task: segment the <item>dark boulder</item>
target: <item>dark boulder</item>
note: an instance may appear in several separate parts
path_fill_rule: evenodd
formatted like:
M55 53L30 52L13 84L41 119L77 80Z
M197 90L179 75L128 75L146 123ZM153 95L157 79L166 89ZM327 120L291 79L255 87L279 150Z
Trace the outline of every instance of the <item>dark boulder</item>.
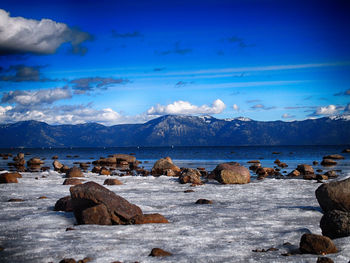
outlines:
M334 263L334 262L331 258L325 257L318 257L317 262L315 263Z
M213 204L213 201L206 199L198 199L195 204Z
M302 176L303 175L314 174L314 170L312 166L310 165L304 164L300 164L298 165L296 170L298 170Z
M59 263L76 263L76 260L73 258L66 258L62 259Z
M313 234L304 234L301 238L299 248L301 253L306 254L313 254L322 255L326 254L337 253L338 251L336 247L330 238L324 236Z
M103 184L106 185L122 185L123 183L117 179L106 179Z
M315 192L316 196L321 208L326 212L333 210L341 210L346 212L350 212L350 178L340 181L332 182L323 184L317 188Z
M320 226L322 230L322 234L332 239L337 238L343 237L350 236L350 212L346 212L338 210L334 210L328 212L324 214L320 222Z
M78 224L87 224L85 223L94 224L132 224L135 217L143 215L141 209L137 206L128 202L128 201L102 186L94 182L87 182L87 183L71 187L70 190L74 213ZM103 219L99 217L105 217Z
M323 159L339 159L337 160L341 159L345 159L343 158L345 157L339 154L331 154L333 155L328 155L323 157Z
M332 159L323 159L321 163L321 165L326 166L333 166L337 164L337 162Z
M173 254L169 252L159 248L153 248L149 256L156 257L163 257L170 256Z
M324 175L330 178L334 178L338 177L338 176L334 170L329 170L331 171L327 171Z
M56 203L54 207L54 211L59 211L72 212L73 210L71 198L70 196L66 196L64 197L59 199Z

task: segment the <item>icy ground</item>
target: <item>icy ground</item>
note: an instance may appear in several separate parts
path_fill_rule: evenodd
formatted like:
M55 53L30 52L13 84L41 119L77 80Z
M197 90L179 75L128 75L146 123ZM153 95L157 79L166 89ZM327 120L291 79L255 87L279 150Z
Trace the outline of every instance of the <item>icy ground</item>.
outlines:
M18 184L0 184L0 246L4 248L0 253L0 262L58 262L64 258L71 257L77 260L86 257L93 258L93 262L158 262L316 262L318 255L302 255L282 256L282 254L298 247L301 235L308 232L320 234L319 222L322 215L314 193L319 184L315 182L295 179L289 180L266 179L262 181L253 181L245 185L221 185L213 181L202 186L194 187L179 184L176 178L163 177L117 177L125 184L106 187L140 207L146 213L160 213L170 220L170 224L154 224L121 226L75 225L75 219L72 213L58 212L53 211L53 207L58 199L69 194L69 186L62 185L64 180L60 174L52 171L38 173L24 173ZM328 256L338 263L350 261L350 237L333 240L341 252ZM159 247L172 253L173 256L161 259L148 256L153 247ZM85 179L102 184L107 177L88 173ZM213 205L196 205L195 201L200 198L214 200ZM271 247L280 249L263 253L251 251L255 249L267 249ZM12 198L22 198L25 202L6 202ZM194 189L193 193L183 193L188 189ZM74 227L74 231L65 231L69 227ZM48 199L37 199L44 195ZM292 245L282 245L288 241Z

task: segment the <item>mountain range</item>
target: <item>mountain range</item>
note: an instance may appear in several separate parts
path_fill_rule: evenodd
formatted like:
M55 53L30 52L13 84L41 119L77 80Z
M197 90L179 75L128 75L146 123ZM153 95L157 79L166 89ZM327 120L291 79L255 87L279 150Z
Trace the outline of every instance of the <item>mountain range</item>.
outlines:
M211 116L184 116L168 115L154 119L143 124L127 124L108 126L95 123L91 123L72 125L50 125L43 122L33 121L24 121L11 124L0 124L0 148L17 147L102 147L125 146L225 146L250 145L343 145L350 144L350 116L336 117L328 117L298 121L285 122L281 121L256 121L246 118L224 119L218 119Z

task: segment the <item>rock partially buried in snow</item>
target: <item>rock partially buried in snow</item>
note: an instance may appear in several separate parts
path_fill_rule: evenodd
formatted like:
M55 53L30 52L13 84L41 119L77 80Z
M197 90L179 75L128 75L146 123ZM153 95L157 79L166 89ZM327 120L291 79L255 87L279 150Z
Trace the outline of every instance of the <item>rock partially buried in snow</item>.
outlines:
M350 178L341 181L326 183L319 186L315 192L316 196L321 208L326 212L333 210L341 210L346 212L350 212Z
M145 214L141 216L137 216L135 219L134 224L146 224L163 223L169 223L169 221L163 216L160 214L157 213L153 214Z
M103 184L106 185L122 185L123 183L117 179L106 179Z
M205 199L198 199L195 204L213 204L213 201Z
M215 180L216 180L222 184L245 184L250 182L250 173L248 169L235 163L222 163L224 164L219 164L212 172L215 176Z
M346 212L338 210L334 210L324 214L320 222L320 226L322 230L322 234L332 239L350 236L350 212Z
M151 174L155 176L165 175L167 170L172 170L176 175L180 174L181 171L179 167L175 165L170 157L164 157L166 158L159 159L154 165L152 169Z
M189 168L185 168L181 173L181 174L179 177L179 182L182 184L191 183L195 185L201 185L202 183L201 178L200 180L201 173L196 169Z
M22 176L18 173L2 173L4 174L0 174L0 184L13 183L18 183L17 177L18 178L22 178Z
M75 185L82 184L83 182L83 180L75 178L67 178L63 183L63 185Z
M72 201L74 214L78 224L120 224L124 225L133 223L135 217L143 215L141 209L137 206L128 202L128 201L102 186L94 182L88 182L84 184L71 187L70 190Z
M313 254L322 255L326 254L337 253L338 251L335 245L329 237L313 234L305 234L301 237L299 249L301 253L308 254Z
M149 256L156 257L163 257L170 256L173 254L169 252L159 248L153 248Z

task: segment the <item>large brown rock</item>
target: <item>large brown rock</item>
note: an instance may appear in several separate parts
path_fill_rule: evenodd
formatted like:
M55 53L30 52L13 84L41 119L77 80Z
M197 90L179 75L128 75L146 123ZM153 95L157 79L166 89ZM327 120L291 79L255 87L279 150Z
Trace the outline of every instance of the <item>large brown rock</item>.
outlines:
M323 184L316 189L315 193L318 201L323 211L327 212L333 210L341 210L346 212L350 212L350 178L340 181L332 182Z
M215 179L222 184L245 184L250 182L250 174L248 169L244 167L240 166L234 169L228 170L222 170L220 173Z
M86 209L82 210L80 216L81 216L80 221L84 224L89 224L108 225L112 225L112 222L111 217L107 208L104 204L99 204L91 207L87 207Z
M181 173L181 174L179 177L179 182L182 184L190 183L198 185L202 184L202 182L200 178L201 177L201 173L196 169L189 168L185 168Z
M102 186L94 182L87 182L87 183L71 187L70 190L74 213L78 224L99 224L103 223L109 224L110 221L113 224L132 224L135 217L143 215L141 209L137 206L128 202L128 201ZM106 217L110 219L102 219L98 217L99 212L101 217ZM90 209L95 206L99 206L94 209Z
M219 175L222 170L227 170L232 169L237 166L240 166L240 164L236 162L229 162L225 163L222 163L216 166L216 168L212 171L210 175L209 174L210 179L214 179L217 175Z
M21 178L22 176L18 173L4 173L0 174L0 184L9 183L18 183L18 182L17 178Z
M337 238L343 237L350 236L350 212L346 212L338 210L333 210L324 214L320 222L320 226L322 230L322 234L332 239Z
M181 171L179 167L175 165L170 157L164 157L166 158L159 159L154 165L152 169L151 174L155 176L165 175L166 171L168 170L172 170L176 175L180 174Z
M297 170L299 171L301 175L305 175L314 174L314 170L312 166L311 165L303 164L299 164L296 169Z
M215 177L214 179L223 184L242 184L249 183L250 181L250 173L248 169L236 163L221 163L223 164L219 164L213 171L212 173L213 175L214 173Z
M77 167L73 167L71 168L66 172L66 176L67 178L78 177L84 177L83 173L80 168Z
M333 253L337 253L338 251L336 247L330 238L324 236L313 234L305 234L301 237L299 249L301 253L308 254L315 254L320 255Z

